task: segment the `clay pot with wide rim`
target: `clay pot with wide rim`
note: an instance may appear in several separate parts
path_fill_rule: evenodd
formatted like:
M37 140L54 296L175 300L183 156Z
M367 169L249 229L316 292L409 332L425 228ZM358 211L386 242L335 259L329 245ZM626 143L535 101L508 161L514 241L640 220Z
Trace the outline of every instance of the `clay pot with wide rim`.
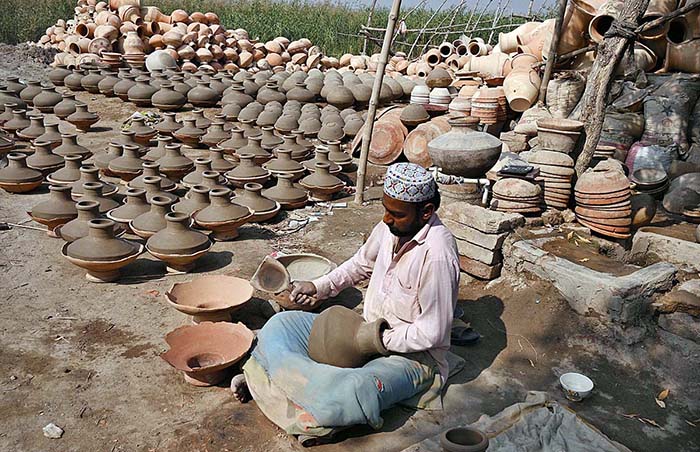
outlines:
M183 126L173 133L173 137L185 144L194 147L200 146L200 139L205 133L205 131L200 129L196 126L196 119L192 118L183 119Z
M336 177L330 174L330 164L316 163L316 169L311 175L307 176L300 181L301 186L310 192L310 195L313 200L324 201L328 201L332 200L335 194L343 190L345 183Z
M119 203L106 195L103 190L105 186L102 182L86 182L82 184L82 193L81 200L93 200L99 202L100 206L99 209L101 214L105 214L109 211L119 206ZM76 198L74 194L74 199Z
M28 80L25 88L18 94L20 99L30 106L33 106L33 99L41 93L42 89L41 82L37 80Z
M33 103L34 107L42 113L53 113L54 108L57 104L61 102L62 98L61 94L56 91L54 86L46 86L41 88L41 92L33 98Z
M305 172L304 166L291 158L292 151L288 149L277 149L277 158L271 160L263 164L262 168L270 172L275 177L280 174L286 173L295 175L295 180L301 177Z
M224 131L224 127L225 123L222 121L214 121L209 127L204 135L200 139L201 143L202 143L208 147L212 147L216 146L220 143L227 140L231 135Z
M124 204L111 210L106 213L107 217L123 226L125 230L131 231L129 224L131 221L140 215L149 211L150 207L147 201L145 189L135 188L129 188L126 192L126 200Z
M64 86L64 79L73 72L68 69L66 65L62 64L57 64L47 75L51 82L56 86Z
M73 114L69 115L66 119L69 123L73 124L79 131L84 132L88 132L93 125L98 122L100 118L95 113L89 112L87 104L81 103L76 103L76 110Z
M150 177L160 177L160 190L167 192L171 192L177 189L177 184L173 181L169 179L164 175L160 173L160 165L154 161L146 161L142 163L142 174L128 182L127 186L130 188L146 188L146 184L143 178Z
M452 128L449 132L434 139L428 143L429 154L434 164L441 168L443 173L470 178L484 177L485 173L497 162L502 150L502 142L498 139L489 134L475 131L470 128L470 121L465 118L458 118L449 122ZM465 138L464 134L469 134L469 139Z
M83 196L84 192L84 183L102 183L102 195L108 197L112 196L113 194L117 193L118 188L115 184L99 179L99 170L95 165L87 164L80 167L80 179L72 184L72 190L71 194L74 200L76 200Z
M134 139L137 144L144 146L148 146L157 133L155 129L145 124L145 118L141 117L137 118L133 118L129 130L134 131Z
M41 172L43 175L47 175L61 168L64 164L63 157L52 153L51 144L47 142L35 141L34 144L34 148L35 152L26 159L26 163L28 167Z
M149 211L142 214L130 221L129 225L132 231L141 238L147 239L166 227L165 215L170 211L174 203L172 199L159 196L157 196L151 199Z
M103 218L99 211L99 203L95 201L80 201L74 204L77 211L77 218L74 219L62 225L55 227L53 231L56 236L67 242L72 242L89 235L89 221L96 219ZM115 236L121 236L125 231L123 227L119 227L115 229Z
M21 140L28 141L33 141L45 133L44 122L44 115L35 115L33 116L29 116L29 126L15 132L17 137ZM7 128L7 124L11 124L11 121L7 121L9 122L4 126Z
M203 157L199 157L194 160L194 170L183 177L181 181L184 186L190 189L192 186L201 184L202 180L202 174L206 171L211 171L211 160Z
M209 158L211 161L211 169L218 172L222 174L226 172L235 168L236 166L235 164L224 158L224 151L220 148L215 146L210 148L209 153Z
M206 275L190 281L174 284L164 295L168 303L177 310L190 316L194 325L203 322L231 322L231 313L243 307L252 297L254 290L249 281L243 279L224 275Z
M536 71L528 68L516 67L504 78L503 87L510 108L517 112L523 112L531 107L537 99L541 83L541 79Z
M201 80L197 82L197 86L189 91L187 97L189 102L195 107L204 108L215 107L221 98L220 94L215 90L209 87L209 82Z
M165 155L156 161L160 166L160 172L166 175L166 176L174 181L180 180L194 168L192 160L182 154L180 144L170 144L165 146Z
M163 82L160 87L160 90L153 94L151 101L152 105L162 111L173 111L180 110L187 102L187 97L174 89L173 83L169 82Z
M185 381L195 386L213 386L224 380L228 372L228 368L240 360L248 351L253 343L254 337L253 333L241 323L215 322L204 322L194 325L189 325L178 328L167 335L165 339L171 348L160 356L173 367L183 372Z
M104 175L109 176L114 176L109 170L109 162L114 159L122 155L123 151L123 144L116 142L110 142L107 147L106 151L96 154L93 159L94 164Z
M149 204L154 197L162 197L170 199L173 203L178 201L179 197L175 194L171 192L164 191L161 187L162 183L162 178L159 176L147 176L142 179L145 191L146 189L146 194Z
M232 240L238 237L238 228L250 220L253 214L249 208L233 204L230 200L232 193L228 188L210 190L210 205L207 207L197 212L193 215L194 221L202 228L212 231L212 239L218 241L225 241Z
M281 174L277 176L277 185L262 191L262 195L267 198L275 201L279 203L282 209L289 210L304 207L308 200L308 196L307 192L295 184L293 183L294 175L290 174Z
M206 207L210 204L209 195L210 188L202 185L195 185L187 192L186 196L180 199L180 201L173 205L173 211L186 213L191 216L197 211Z
M114 281L119 278L119 270L133 261L143 252L143 246L126 240L115 237L115 222L108 219L95 219L89 221L89 235L64 245L61 253L69 262L86 270L86 277L88 281L101 283Z
M71 187L67 185L53 185L49 186L50 196L46 201L41 202L33 207L28 213L33 220L47 227L47 232L49 236L56 237L53 231L56 227L76 218L78 214L75 204L70 195Z
M12 118L5 122L2 126L2 130L11 135L17 135L18 132L30 126L31 124L31 120L27 118L26 110L21 109L16 109L12 111Z
M254 213L250 222L262 222L267 221L275 217L281 208L279 203L265 197L261 194L262 188L262 184L253 183L249 183L244 185L244 191L233 200L234 204L249 208Z
M114 85L113 90L114 94L118 97L124 102L128 101L128 93L130 89L136 85L136 81L134 80L138 77L134 74L128 73L123 75L121 81Z
M140 158L139 147L132 145L124 145L122 155L110 161L108 165L110 172L124 181L128 182L140 175L142 171L142 164L145 162Z
M70 155L77 155L81 156L81 160L87 159L92 156L92 152L85 147L78 144L77 139L77 134L61 134L62 139L61 144L57 147L53 149L53 153L64 157Z
M8 166L0 169L0 187L6 191L12 193L24 193L29 192L37 188L42 184L43 176L41 172L28 167L26 163L27 155L20 153L11 153L7 155L8 161Z
M50 143L52 150L59 146L62 142L62 137L59 131L59 123L45 123L44 128L44 133L34 139L34 142L45 142Z
M554 118L537 119L538 141L538 146L543 149L567 153L571 153L575 148L583 127L583 123L579 121L573 120Z
M127 94L128 100L137 106L142 107L152 107L152 97L159 89L150 84L150 78L146 76L138 76L135 80L135 84L128 90Z
M146 248L150 254L166 263L169 271L180 272L187 272L193 269L198 259L203 256L210 250L212 243L206 235L189 227L191 221L189 215L181 212L170 212L165 215L167 226L147 239Z
M163 113L164 119L160 122L154 127L159 134L172 137L174 133L182 127L182 124L177 121L175 113L169 112Z
M76 154L71 154L63 156L64 162L64 167L57 170L50 174L46 178L47 182L54 185L59 184L71 184L80 179L80 167L83 156Z
M256 156L254 154L244 153L239 155L240 164L235 168L225 173L224 176L231 184L238 188L243 188L246 183L258 183L263 184L267 182L271 175L269 171L264 169L256 164L255 161Z

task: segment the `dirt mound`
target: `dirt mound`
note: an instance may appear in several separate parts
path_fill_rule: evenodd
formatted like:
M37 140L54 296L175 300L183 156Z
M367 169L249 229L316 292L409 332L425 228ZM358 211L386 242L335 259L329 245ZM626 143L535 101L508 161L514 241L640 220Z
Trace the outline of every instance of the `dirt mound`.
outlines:
M0 53L3 57L0 60L0 79L10 75L16 75L23 79L39 79L43 81L48 81L47 77L48 65L53 62L54 56L57 52L55 49L46 49L36 46L31 46L25 43L16 45L0 44Z

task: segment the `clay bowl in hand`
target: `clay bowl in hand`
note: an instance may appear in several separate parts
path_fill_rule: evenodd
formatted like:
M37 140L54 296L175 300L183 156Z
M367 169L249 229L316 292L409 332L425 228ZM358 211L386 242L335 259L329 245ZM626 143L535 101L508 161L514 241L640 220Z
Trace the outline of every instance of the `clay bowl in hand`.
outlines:
M196 324L205 321L211 322L230 321L232 312L240 308L250 300L254 290L251 284L244 279L222 275L208 275L183 283L175 283L164 295L169 304L180 312L192 316L192 322Z

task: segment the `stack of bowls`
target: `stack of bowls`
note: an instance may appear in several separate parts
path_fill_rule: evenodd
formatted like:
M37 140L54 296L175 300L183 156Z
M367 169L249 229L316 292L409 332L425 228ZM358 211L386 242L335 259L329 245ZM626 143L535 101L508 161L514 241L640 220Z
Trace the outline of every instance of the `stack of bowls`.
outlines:
M562 210L567 208L570 199L572 184L572 178L574 174L574 161L569 155L559 152L544 150L541 150L530 153L527 159L529 163L539 168L540 172L536 180L544 185L544 200L547 207Z
M101 62L115 70L122 66L122 54L113 52L101 52Z
M570 154L575 148L584 125L582 122L574 120L557 118L544 118L537 120L538 140L538 145L544 149L562 152Z
M634 193L644 193L652 196L656 198L661 198L668 188L669 184L668 176L665 170L661 168L641 168L635 170L630 177L631 183L632 181Z
M430 88L426 85L416 85L411 92L411 96L410 103L415 104L426 104L430 103Z
M447 108L452 100L452 96L449 89L441 87L436 87L431 90L429 97L429 104Z
M596 232L602 235L617 238L626 238L630 237L631 219L631 193L629 181L621 170L611 165L605 165L606 162L602 162L594 168L587 170L578 180L575 187L575 196L576 204L575 211L578 222Z
M506 112L507 102L502 88L493 88L483 87L473 95L471 103L471 115L479 118L482 124L495 124L506 120Z
M515 178L505 178L497 181L492 187L493 198L491 202L491 209L502 212L507 212L525 214L537 214L542 212L542 191L540 186L536 184L523 179Z

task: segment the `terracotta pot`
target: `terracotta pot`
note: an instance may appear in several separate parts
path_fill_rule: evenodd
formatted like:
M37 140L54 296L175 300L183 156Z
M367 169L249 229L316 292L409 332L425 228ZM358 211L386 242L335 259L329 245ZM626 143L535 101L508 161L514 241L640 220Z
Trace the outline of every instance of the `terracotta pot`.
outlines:
M530 53L535 55L540 60L544 60L549 50L549 46L554 27L554 19L547 19L530 33L522 37L522 46L528 49L523 53Z
M277 176L277 185L271 188L262 191L262 195L269 199L273 200L279 203L282 209L289 210L303 207L306 203L308 199L308 195L306 191L293 184L293 180L294 176L290 174L282 174Z
M498 44L501 52L509 54L517 51L517 46L523 43L521 38L531 32L541 24L538 22L527 22L522 24L512 31L507 33L499 33L498 40Z
M149 211L150 207L147 202L145 189L135 188L129 188L126 192L126 200L124 205L115 208L107 212L107 217L118 223L127 230L131 231L129 224L131 221L140 215Z
M535 70L524 68L516 68L511 71L504 81L504 90L509 104L512 109L517 112L522 112L530 108L537 99L541 82L540 78Z
M20 153L11 153L7 155L8 161L8 166L4 168L0 169L0 187L6 191L12 193L22 193L29 192L39 187L43 181L43 177L40 171L34 170L28 167L26 163L27 155Z
M208 237L203 233L193 230L189 226L191 221L189 215L181 212L170 212L165 215L167 226L150 237L145 245L148 252L158 259L166 262L169 270L175 272L187 272L193 269L197 260L209 251L212 245Z
M678 2L677 0L651 0L641 20L642 23L649 22L670 13L677 8ZM667 22L660 26L653 28L642 33L643 37L648 39L663 38L668 32L669 23Z
M31 126L31 120L27 118L25 110L21 109L16 109L12 111L12 119L9 120L2 125L2 129L10 135L14 134L15 135L19 132Z
M191 171L194 166L192 160L182 154L180 145L176 144L165 145L165 155L157 161L160 166L160 171L172 180L179 180Z
M590 22L588 31L592 41L599 43L602 42L604 35L610 28L614 20L619 19L619 12L622 8L623 2L622 0L608 0L602 5L601 5L596 14Z
M165 197L155 196L150 203L151 206L149 211L142 214L130 221L130 227L133 232L140 237L147 239L166 227L165 215L170 212L173 204L171 199Z
M202 228L212 231L212 239L218 241L225 241L232 240L238 237L238 228L252 218L252 212L249 208L236 205L231 203L230 199L232 192L228 189L224 188L210 191L210 205L199 211L194 214L194 220Z
M209 158L211 161L211 169L222 174L226 172L235 168L236 166L235 164L229 161L224 158L224 152L222 148L216 147L212 147L209 151Z
M108 219L95 219L89 221L89 232L87 236L65 245L62 250L62 255L71 263L87 270L86 278L92 282L110 282L119 278L119 269L127 265L137 258L143 252L143 246L115 237L115 222Z
M305 170L304 166L291 158L292 151L289 149L277 149L277 158L270 161L262 165L263 169L267 170L274 176L285 173L291 174L298 178L304 174Z
M255 163L256 154L242 153L238 155L241 163L232 170L224 174L224 177L233 185L238 188L242 188L247 183L258 183L263 184L269 180L270 176L270 172L262 168Z
M488 54L491 47L485 43L482 38L476 38L471 40L467 45L467 51L469 55L476 56L484 56Z
M182 313L192 316L192 323L197 324L203 322L230 322L232 313L242 307L252 298L254 290L250 283L246 280L230 276L220 275L208 275L183 283L176 283L165 293L165 297L169 304Z
M140 76L135 79L136 84L128 90L127 95L129 101L140 107L148 107L152 106L152 97L159 89L150 84L150 79L144 76Z
M209 147L213 147L226 140L230 135L224 131L224 122L222 121L215 122L208 128L206 133L201 137L200 142Z
M110 172L125 181L130 181L142 173L142 165L144 161L140 159L139 147L132 145L124 145L122 155L110 161L108 165Z
M98 122L100 118L96 114L89 111L87 104L80 103L76 103L76 112L68 116L66 120L75 126L77 130L81 132L85 132L89 131L94 124Z
M433 48L429 50L423 56L423 61L431 67L435 66L442 61L442 57L438 49Z
M239 149L236 153L239 157L244 154L250 154L254 156L254 160L255 164L260 165L264 164L272 158L272 154L266 150L262 148L262 135L258 135L254 136L250 136L248 139L248 144L245 146ZM275 148L274 144L270 149Z
M58 64L48 73L48 77L52 84L56 86L64 86L64 81L65 77L66 77L72 73L72 71L68 70L66 65L62 64Z
M578 121L563 119L550 119L546 118L537 120L538 138L538 146L546 150L550 150L562 152L569 154L574 150L584 124Z
M472 130L473 123L466 118L452 120L449 124L453 127L449 132L434 139L428 143L429 154L434 164L441 168L442 172L453 175L471 178L483 177L486 173L497 161L502 149L502 142L489 134ZM465 134L469 134L469 140L465 139Z
M118 187L114 184L99 179L99 169L93 165L85 164L80 167L80 179L73 184L71 193L74 200L80 199L85 194L85 183L98 183L102 184L101 188L101 196L110 197L118 191ZM121 153L121 148L118 149Z
M587 41L585 34L588 32L590 24L597 11L596 5L585 0L573 0L568 3L562 24L562 33L557 51L561 55L581 48L585 46Z
M194 170L182 178L182 184L186 187L190 187L201 184L203 179L202 174L206 171L211 171L211 159L199 157L194 160Z
M347 308L340 306L334 306L327 309L314 319L309 337L309 357L317 362L337 367L350 368L360 368L375 356L389 354L382 342L382 332L389 327L387 322L382 318L370 323L365 322L361 315ZM346 334L337 334L342 330Z

